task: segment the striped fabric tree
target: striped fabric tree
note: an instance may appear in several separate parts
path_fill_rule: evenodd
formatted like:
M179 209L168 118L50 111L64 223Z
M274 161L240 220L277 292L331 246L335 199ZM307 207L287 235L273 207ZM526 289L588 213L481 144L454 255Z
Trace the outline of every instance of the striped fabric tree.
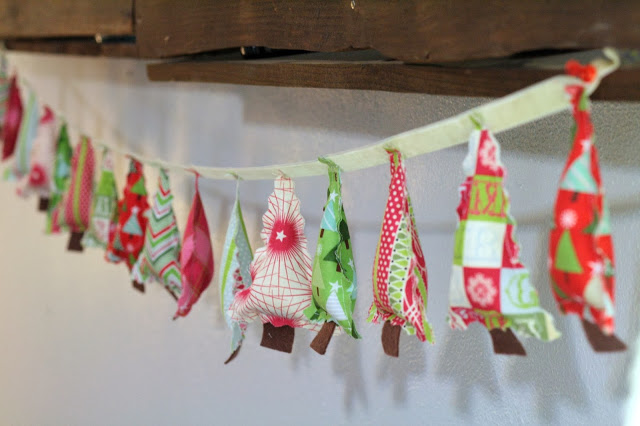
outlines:
M180 237L172 205L173 197L170 189L169 178L165 170L161 168L158 180L158 188L154 197L152 206L148 214L148 220L146 229L144 246L132 270L132 278L143 285L147 284L150 280L154 280L162 284L176 300L182 289L179 258L180 248Z

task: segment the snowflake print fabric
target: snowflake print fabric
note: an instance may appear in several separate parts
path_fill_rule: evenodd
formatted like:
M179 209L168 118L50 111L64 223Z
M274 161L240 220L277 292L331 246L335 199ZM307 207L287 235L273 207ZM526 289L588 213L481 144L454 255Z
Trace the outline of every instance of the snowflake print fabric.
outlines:
M384 322L386 327L393 326L403 328L407 334L415 334L419 340L433 342L433 333L426 316L427 298L427 270L416 227L410 199L406 185L406 171L402 162L401 153L395 150L388 150L390 161L391 181L389 187L389 193L380 237L376 251L373 272L373 283L374 301L370 310L369 321L376 323ZM383 345L387 354L397 357L397 352L391 354L385 345L385 328L383 332ZM397 347L397 340L393 345Z
M600 174L597 150L594 144L594 135L589 108L589 101L582 86L568 86L567 91L571 98L575 129L573 145L561 178L554 211L554 226L550 234L549 264L553 293L561 311L566 314L575 314L581 318L590 342L596 351L612 351L625 349L625 345L614 336L615 264L610 225L610 215Z
M286 352L291 352L294 328L302 327L318 331L321 325L310 322L303 312L311 303L312 296L311 279L312 274L311 259L307 250L307 241L304 231L305 220L300 213L300 202L294 192L294 183L289 177L280 176L275 181L275 188L268 201L268 210L263 216L263 228L260 236L265 245L256 251L251 267L252 286L237 293L230 308L233 320L247 322L259 318L264 325L262 346ZM271 336L276 336L274 341L269 340Z
M124 261L130 272L144 246L144 232L147 226L147 212L149 207L142 164L135 159L131 159L126 184L123 190L123 198L118 201L116 212L117 221L111 229L105 257L108 262L117 263ZM134 288L143 291L144 287L140 287L140 283L134 282Z
M114 173L114 162L112 153L106 147L102 152L101 169L100 177L94 192L90 223L89 227L83 238L82 243L84 247L93 247L106 249L109 239L109 229L116 215L117 199L117 191Z
M179 258L180 250L180 236L172 205L173 200L167 172L161 168L158 180L158 188L153 199L153 204L148 214L148 220L145 235L145 241L143 249L134 266L132 272L133 279L144 285L152 279L161 284L177 299L182 289Z
M196 179L194 197L184 233L182 248L180 255L182 290L178 303L178 308L174 318L187 315L203 293L209 286L214 274L214 264L213 253L208 224L200 196L198 185L198 176Z
M18 135L23 115L23 106L19 88L17 84L17 77L13 76L10 80L8 96L4 116L2 130L2 139L3 143L2 152L2 159L5 160L12 156L15 151Z
M321 223L318 243L314 260L312 278L313 297L311 305L303 312L313 322L322 324L331 323L330 328L323 327L326 332L327 336L322 332L318 334L319 341L311 344L313 348L323 354L336 324L349 335L355 338L360 338L353 320L353 312L356 300L356 276L349 231L341 195L342 187L341 183L340 170L336 164L326 159L319 159L328 165L329 185L327 192L327 198ZM320 343L326 341L326 346Z
M531 336L548 342L560 336L554 326L552 317L540 307L537 291L530 285L528 269L519 261L520 248L514 239L516 223L510 213L509 197L503 186L506 171L500 159L500 148L498 142L487 129L473 131L469 140L469 152L463 163L464 172L468 176L459 188L460 203L457 209L459 221L455 236L454 257L450 288L449 322L452 328L465 329L470 323L479 322L485 325L488 330L497 330L492 334L496 353L512 353L496 346L496 337L505 331L518 347L518 353L524 356L524 350L510 330L522 336Z
M82 251L81 241L84 233L89 226L92 199L93 195L93 181L95 165L94 150L88 137L82 136L79 144L75 147L71 163L70 183L67 191L61 204L62 221L71 232L71 237L69 241L69 250L76 251Z
M40 120L30 156L30 165L28 175L23 176L18 184L17 191L18 195L25 197L32 193L36 193L41 197L49 197L52 186L52 176L56 151L56 124L54 115L51 109L45 105L43 115Z
M12 166L6 170L5 179L12 180L18 180L29 173L30 165L30 158L33 145L36 135L40 118L39 111L39 106L34 92L30 91L28 97L27 104L22 119L18 133L16 144L15 154Z
M236 294L250 287L251 283L250 265L253 257L241 210L238 191L236 194L236 199L232 211L225 239L221 263L222 267L220 283L220 289L222 309L227 323L232 332L231 343L231 355L225 363L230 362L237 354L245 337L245 333L247 326L246 322L234 320L229 309Z
M52 188L48 208L45 233L59 233L64 225L61 214L62 210L62 206L61 202L69 186L70 181L72 150L69 140L66 124L63 124L58 135L52 180Z

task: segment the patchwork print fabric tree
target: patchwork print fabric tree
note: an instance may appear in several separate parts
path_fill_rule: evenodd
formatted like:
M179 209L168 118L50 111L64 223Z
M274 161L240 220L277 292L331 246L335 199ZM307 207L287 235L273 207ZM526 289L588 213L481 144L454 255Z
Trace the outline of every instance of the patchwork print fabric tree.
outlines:
M538 294L529 281L529 272L519 260L520 248L514 239L516 223L510 214L509 197L503 186L506 171L500 159L500 148L498 142L487 129L474 131L469 138L469 153L462 164L467 177L460 187L460 203L457 209L459 221L455 236L454 258L450 290L449 322L452 328L465 329L470 323L479 322L490 331L495 353L525 355L525 350L511 330L522 336L532 336L545 341L549 341L559 337L551 316L539 306Z
M395 150L388 150L390 160L391 180L383 224L374 262L373 279L374 302L371 307L368 321L376 323L384 322L382 341L384 352L390 356L398 356L399 333L402 327L409 335L416 334L419 340L433 342L433 333L426 316L427 298L427 273L424 256L420 244L406 184L406 172L399 152Z
M45 106L43 115L40 119L32 149L30 155L30 165L28 175L23 176L18 184L17 191L19 195L25 197L33 193L37 193L40 198L40 210L46 211L48 207L49 198L52 186L52 176L56 151L57 126L53 112L48 106Z
M101 171L97 186L94 192L90 223L89 227L83 238L82 243L84 247L94 247L106 249L109 241L109 235L110 227L116 216L117 201L117 191L114 173L114 160L111 152L105 148L102 154Z
M16 145L23 114L23 106L19 89L17 82L17 77L14 75L10 80L8 96L3 122L2 131L2 139L3 143L2 152L2 159L5 160L12 156L14 153Z
M178 308L173 320L186 316L191 310L193 306L199 299L201 295L209 286L214 274L214 266L213 251L206 214L200 196L198 182L200 176L196 175L195 192L184 233L182 248L180 255L182 290L178 303Z
M263 335L261 345L273 349L290 353L292 349L294 337L294 328L303 327L318 331L321 325L311 323L304 314L304 310L311 304L312 295L311 280L312 275L311 260L307 250L307 241L304 232L304 219L300 213L300 202L294 192L294 183L289 177L280 176L275 181L275 188L268 200L268 210L263 216L263 227L261 238L265 245L257 250L251 266L252 283L250 287L237 293L230 308L234 321L250 322L259 317L263 324Z
M227 324L232 331L231 346L231 354L225 364L234 359L237 355L244 339L247 326L246 322L234 320L229 309L237 293L251 287L250 265L253 257L241 210L238 191L236 191L236 199L231 214L229 225L227 230L221 263L222 269L220 284L220 289L222 308Z
M15 154L13 161L12 166L5 171L5 179L12 180L18 180L29 173L30 165L30 158L33 145L35 139L40 118L39 107L34 91L30 91L28 97L27 104L20 125L17 138Z
M126 184L123 191L123 198L118 202L116 212L117 221L111 234L105 257L109 262L118 263L124 261L130 272L138 257L144 244L144 234L147 224L147 212L149 208L144 176L142 170L142 164L135 159L131 159ZM144 286L133 279L132 283L135 289L144 292Z
M179 258L180 250L180 236L172 206L173 196L170 189L169 178L165 170L161 168L158 180L158 188L153 199L153 204L148 214L148 220L145 235L145 243L132 271L133 280L144 285L152 279L163 285L176 300L182 289Z
M313 266L312 281L313 295L312 304L303 312L311 321L323 324L322 328L310 346L319 353L324 354L337 324L348 334L355 338L361 338L356 330L353 315L357 293L355 268L349 232L341 195L341 187L340 168L334 163L323 158L319 159L328 165L329 185L327 192L328 196L320 227L320 233Z
M46 228L45 233L59 233L63 225L61 202L70 184L72 149L69 140L66 124L63 124L58 135L52 180L52 186L47 215Z
M610 216L599 168L597 150L594 144L593 126L590 117L589 102L582 86L568 86L567 91L571 98L575 128L573 145L561 178L554 211L554 225L550 235L549 262L553 293L562 313L578 315L582 320L586 334L594 350L602 352L624 350L627 346L614 335L615 265L610 225Z
M95 163L94 150L88 137L82 136L79 144L75 147L71 163L71 171L69 187L60 206L61 210L61 219L63 223L71 232L68 249L72 251L83 251L81 243L84 233L89 226L92 199L93 195L93 182L95 167Z

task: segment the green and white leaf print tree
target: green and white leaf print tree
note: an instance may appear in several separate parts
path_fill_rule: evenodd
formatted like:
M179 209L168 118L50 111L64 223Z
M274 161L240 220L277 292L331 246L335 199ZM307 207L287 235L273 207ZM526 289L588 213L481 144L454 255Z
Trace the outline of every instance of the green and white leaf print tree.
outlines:
M325 159L321 159L329 168L329 187L314 261L312 278L313 300L311 304L303 313L313 322L324 323L322 328L310 346L319 353L324 354L337 324L347 333L354 338L360 338L353 320L353 314L356 298L356 276L349 231L341 196L341 181L339 167L334 163Z

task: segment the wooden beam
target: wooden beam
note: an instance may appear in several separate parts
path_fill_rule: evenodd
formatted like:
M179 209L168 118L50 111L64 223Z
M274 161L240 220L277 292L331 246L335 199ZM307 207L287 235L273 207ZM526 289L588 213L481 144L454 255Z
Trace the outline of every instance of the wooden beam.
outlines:
M60 0L44 2L40 0L0 0L0 38L53 37L86 36L92 36L96 34L111 35L133 35L134 31L133 22L133 0Z
M581 49L607 46L635 48L640 46L640 2L633 0L608 1L604 0L371 0L236 0L232 1L214 0L136 0L136 31L141 53L148 57L167 57L244 46L266 46L271 48L331 52L359 49L376 49L388 57L410 62L442 62L506 56L519 52L543 49Z
M425 65L409 65L396 61L302 61L282 60L240 61L190 61L169 63L149 64L147 70L149 79L153 81L193 81L253 85L368 90L480 97L500 97L563 72L559 70L520 68L459 68ZM640 101L640 68L621 69L604 80L592 99Z
M6 40L5 45L8 50L42 53L88 56L126 57L135 58L139 58L137 46L133 43L120 42L116 43L97 43L93 38L89 39L77 39L32 39Z

